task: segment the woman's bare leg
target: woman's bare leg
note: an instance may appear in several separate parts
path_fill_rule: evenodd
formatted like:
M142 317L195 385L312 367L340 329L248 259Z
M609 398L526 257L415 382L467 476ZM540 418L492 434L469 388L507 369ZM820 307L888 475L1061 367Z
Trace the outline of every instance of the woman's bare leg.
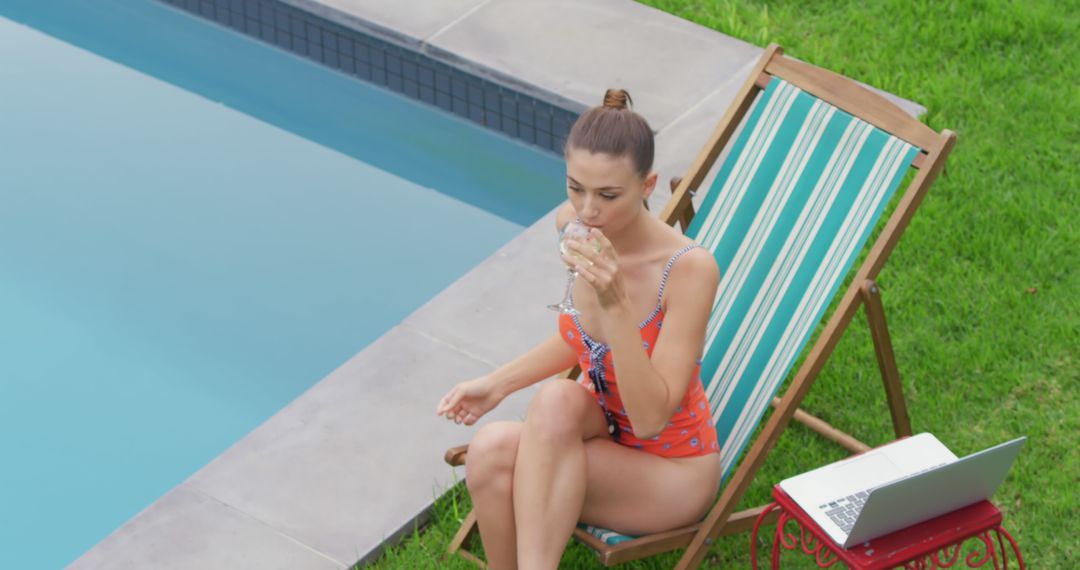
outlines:
M530 405L520 436L513 478L513 507L516 526L518 567L524 570L535 568L556 569L581 512L586 490L586 457L584 440L606 433L606 421L592 395L580 385L568 380L555 380L543 386Z
M466 465L466 483L473 501L489 570L512 570L517 568L517 557L516 534L512 493L513 473L522 426L521 422L494 422L481 428L470 442Z
M721 471L719 454L682 458L666 458L620 445L606 438L595 438L585 442L587 460L586 495L580 521L632 535L644 535L673 529L699 521L715 501L720 484Z

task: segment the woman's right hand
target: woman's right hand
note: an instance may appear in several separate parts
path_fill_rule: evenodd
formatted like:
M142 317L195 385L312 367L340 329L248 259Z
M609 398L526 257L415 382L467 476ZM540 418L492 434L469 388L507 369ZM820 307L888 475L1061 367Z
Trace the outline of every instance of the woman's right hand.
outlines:
M453 387L440 401L435 413L459 424L471 426L485 414L499 404L504 397L498 393L492 380L489 376L483 376L473 380L462 382Z

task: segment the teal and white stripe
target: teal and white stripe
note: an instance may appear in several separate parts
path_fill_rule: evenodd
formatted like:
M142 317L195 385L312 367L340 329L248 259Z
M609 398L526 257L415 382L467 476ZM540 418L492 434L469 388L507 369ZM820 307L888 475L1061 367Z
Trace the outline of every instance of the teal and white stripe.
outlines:
M808 225L807 220L819 220L835 197L835 190L839 188L838 179L849 171L853 159L861 148L870 130L866 124L850 123L841 138L837 154L833 155L825 169L826 175L819 179L812 190L804 208L793 226L797 231L790 232L780 251L780 256L771 266L763 284L759 287L735 336L736 345L726 352L717 374L709 385L719 388L720 400L716 408L725 408L738 385L735 380L744 375L749 364L747 354L759 349L764 333L764 329L776 316L777 300L789 291L794 271L805 258L806 250L811 242L808 238L819 228ZM736 259L736 263L749 265L760 257L760 249L753 258ZM712 333L707 335L707 346L714 346L718 329L713 329ZM733 289L739 290L747 284L743 281L729 286ZM727 285L721 281L721 290Z
M727 476L862 247L915 156L917 149L775 77L757 100L687 234L713 253L723 273L707 329L705 352L701 372L721 443L723 474ZM606 529L580 524L586 531L612 546L634 538Z
M865 242L914 157L915 148L775 77L759 98L687 233L715 255L723 274L708 326L702 373L721 443L723 471L726 477Z
M626 535L600 527L596 527L591 525L579 524L578 527L609 545L613 545L632 540L636 537Z

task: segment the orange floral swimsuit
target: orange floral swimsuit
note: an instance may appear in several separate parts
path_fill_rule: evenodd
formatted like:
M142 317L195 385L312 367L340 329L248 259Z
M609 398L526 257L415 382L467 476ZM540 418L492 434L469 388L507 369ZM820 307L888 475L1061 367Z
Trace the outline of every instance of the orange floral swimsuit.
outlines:
M700 376L701 361L698 360L690 386L673 416L659 435L649 439L640 439L635 436L620 397L610 346L593 339L584 331L576 314L563 313L559 318L560 336L576 351L583 373L580 380L596 398L607 418L613 439L618 443L665 457L688 457L720 452L717 435ZM653 312L639 327L644 349L650 357L661 330L664 316L662 305L664 287L673 264L682 255L699 245L693 244L675 253L666 265L660 285L657 304Z

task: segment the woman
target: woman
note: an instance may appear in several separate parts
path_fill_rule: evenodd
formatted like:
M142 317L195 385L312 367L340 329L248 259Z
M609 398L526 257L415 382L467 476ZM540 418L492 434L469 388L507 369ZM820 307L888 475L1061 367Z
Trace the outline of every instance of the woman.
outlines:
M706 326L720 274L712 255L646 211L644 203L656 186L657 174L651 171L654 148L653 133L644 119L629 109L629 95L623 90L608 90L601 106L588 110L573 126L566 144L568 202L557 213L557 228L576 218L590 227L589 243L572 241L564 261L579 271L571 299L579 315L560 314L558 333L520 357L488 375L458 384L440 400L436 412L455 422L472 425L509 394L580 363L584 372L578 382L562 379L547 381L530 403L525 422L495 422L480 428L470 443L466 466L467 485L474 502L481 537L490 569L557 568L568 539L579 521L633 535L664 531L699 521L714 501L721 479L716 433L698 373Z

